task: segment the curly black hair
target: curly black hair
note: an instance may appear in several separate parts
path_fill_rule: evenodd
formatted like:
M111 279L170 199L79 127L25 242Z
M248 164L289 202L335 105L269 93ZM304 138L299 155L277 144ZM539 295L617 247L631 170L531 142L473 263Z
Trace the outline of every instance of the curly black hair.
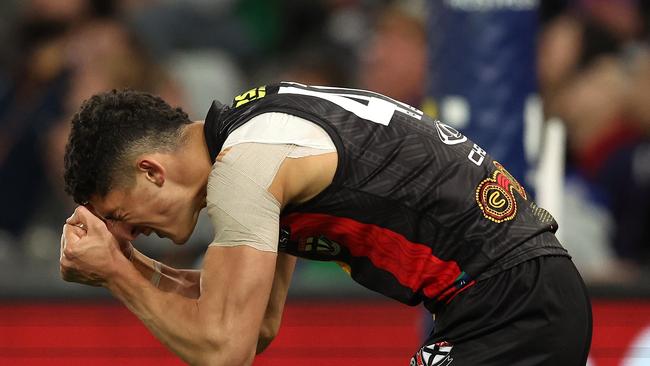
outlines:
M80 110L72 117L72 127L65 150L64 167L65 191L79 204L86 204L92 195L103 197L113 188L127 182L135 176L135 169L128 169L132 159L138 154L151 151L174 151L181 142L183 126L191 123L186 113L180 108L173 108L159 97L146 93L127 89L125 90L114 90L92 96L81 105Z

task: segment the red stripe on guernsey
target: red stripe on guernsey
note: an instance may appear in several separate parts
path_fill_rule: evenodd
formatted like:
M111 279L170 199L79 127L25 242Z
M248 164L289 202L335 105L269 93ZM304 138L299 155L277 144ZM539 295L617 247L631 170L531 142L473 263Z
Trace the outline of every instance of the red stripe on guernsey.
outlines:
M294 213L282 218L282 226L290 226L292 240L299 240L314 236L323 235L327 238L345 246L354 257L367 257L377 268L385 270L393 274L401 285L409 288L414 292L422 290L426 297L435 298L442 291L454 283L461 273L460 269L455 261L444 261L434 256L430 248L423 244L414 243L408 240L402 235L393 231L376 225L362 223L352 219L323 214L303 213Z

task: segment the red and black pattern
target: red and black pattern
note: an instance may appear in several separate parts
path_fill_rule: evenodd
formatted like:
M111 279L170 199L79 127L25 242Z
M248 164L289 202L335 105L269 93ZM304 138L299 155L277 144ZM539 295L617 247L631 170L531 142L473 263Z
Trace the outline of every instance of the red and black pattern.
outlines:
M352 219L323 214L305 213L292 213L282 218L281 226L287 228L290 235L289 241L298 243L292 247L288 245L285 250L295 255L304 257L305 253L300 249L305 247L302 242L322 235L337 243L345 243L345 251L341 251L339 256L332 257L328 252L319 257L309 256L313 259L341 261L345 263L355 263L351 267L351 276L367 287L381 291L381 287L402 288L412 294L420 292L428 298L436 298L462 274L457 263L453 261L444 261L433 255L431 248L425 244L411 242L399 233L376 225L363 223ZM399 300L404 298L397 294L386 294ZM376 278L385 277L378 281L372 281Z

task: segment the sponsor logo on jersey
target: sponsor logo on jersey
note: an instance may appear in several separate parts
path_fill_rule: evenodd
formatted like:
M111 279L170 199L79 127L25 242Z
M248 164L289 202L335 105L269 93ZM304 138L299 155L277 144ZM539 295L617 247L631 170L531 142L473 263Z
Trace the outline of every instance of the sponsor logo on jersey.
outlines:
M341 248L340 244L325 237L321 235L317 237L307 237L304 241L300 241L298 247L298 251L303 252L307 252L312 254L323 255L334 257L341 253Z
M423 346L410 361L410 366L448 366L454 361L450 354L453 347L449 342L443 342L445 341Z
M254 88L235 97L232 104L235 109L251 101L256 100L262 98L266 95L266 90L265 86L260 86L262 87Z
M447 145L454 145L462 143L468 140L467 138L455 129L450 126L443 123L437 120L436 119L435 124L440 140Z
M487 154L485 150L484 150L476 144L474 144L468 156L468 159L473 163L478 166L480 166L483 162Z
M499 163L495 161L493 163L496 169L490 178L484 179L478 186L476 190L476 200L485 218L498 223L511 220L516 216L517 210L517 203L514 194L516 191L522 198L527 199L527 195L524 189L508 171Z

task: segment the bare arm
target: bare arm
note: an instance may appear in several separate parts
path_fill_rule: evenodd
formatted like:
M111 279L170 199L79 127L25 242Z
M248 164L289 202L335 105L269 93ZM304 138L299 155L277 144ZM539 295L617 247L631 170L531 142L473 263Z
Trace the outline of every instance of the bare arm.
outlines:
M201 270L177 269L151 259L134 248L132 248L133 253L131 258L133 265L141 274L145 278L150 280L159 278L158 288L163 291L176 293L185 297L194 299L198 299L200 294L200 288ZM155 262L159 263L160 274L156 275Z
M279 331L284 307L293 272L296 264L296 257L279 252L276 266L275 275L269 300L263 320L257 345L257 354L262 353L268 347Z
M246 246L227 248L214 247L209 249L206 255L201 282L201 296L196 300L186 298L174 293L166 293L157 289L130 266L128 271L120 272L105 286L132 311L139 317L155 336L187 362L193 364L228 365L250 364L254 356L260 327L271 289L276 254L267 252L262 252Z
M280 253L277 259L276 270L269 301L261 326L257 346L257 354L263 352L270 344L276 336L280 327L284 307L293 272L295 267L296 258L288 254ZM200 288L201 270L176 269L161 263L161 276L158 288L165 292L173 292L188 298L198 299L200 294ZM149 279L154 275L154 260L133 249L132 263L144 278Z
M261 326L257 346L257 354L263 352L270 344L276 336L280 327L283 311L294 268L297 259L289 254L279 253L276 264L276 269L269 301ZM200 294L200 288L201 270L176 269L161 263L161 276L158 288L165 292L173 292L188 298L198 299ZM155 272L153 262L155 261L133 248L132 263L144 278L151 279Z

